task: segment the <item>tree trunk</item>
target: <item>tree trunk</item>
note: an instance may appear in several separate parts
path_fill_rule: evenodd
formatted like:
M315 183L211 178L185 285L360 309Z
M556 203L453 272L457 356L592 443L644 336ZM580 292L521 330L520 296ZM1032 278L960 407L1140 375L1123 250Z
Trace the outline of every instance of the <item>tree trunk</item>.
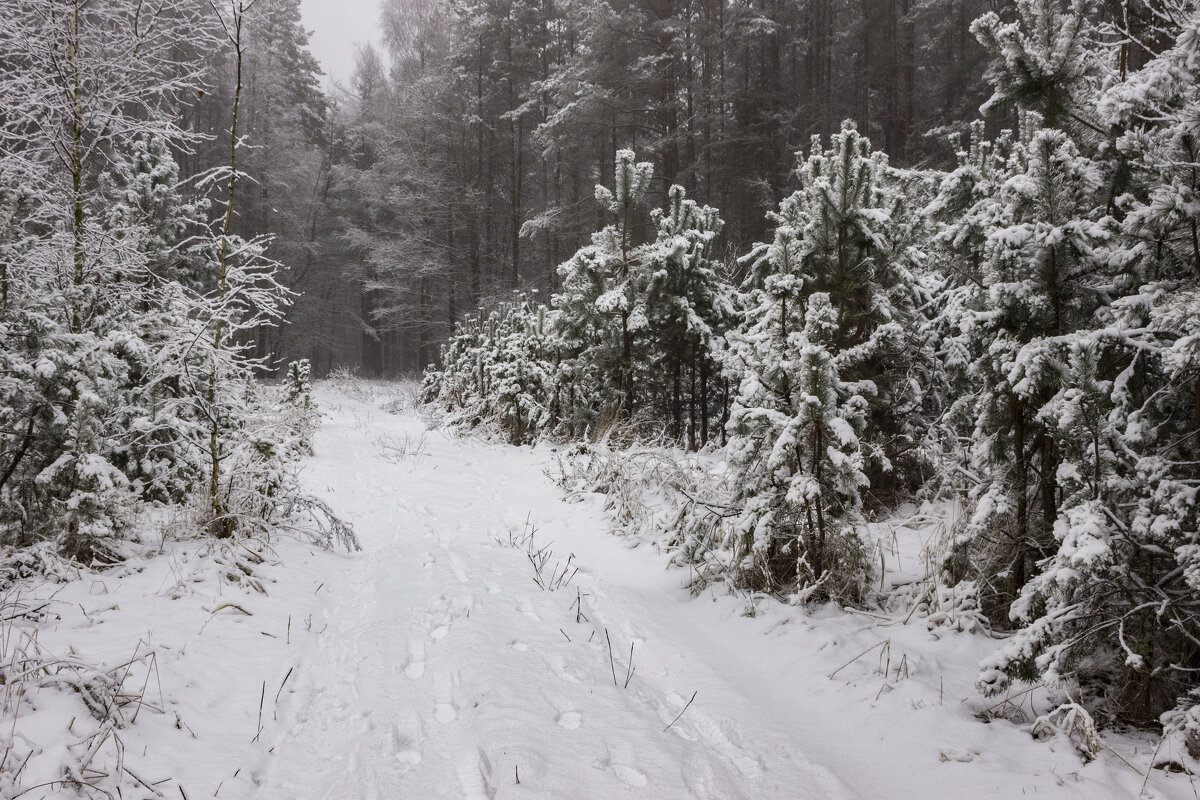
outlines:
M522 209L523 169L522 165L523 147L523 122L518 118L513 124L513 132L514 146L512 157L512 171L511 175L512 187L511 236L511 271L510 280L511 286L514 290L519 287L520 273L520 234Z
M69 23L68 59L72 75L72 147L70 164L72 183L73 284L76 293L72 301L70 330L74 333L81 333L83 328L83 290L85 274L84 201L83 195L84 155L82 138L84 125L83 112L83 91L79 52L79 13L83 3L75 2L72 7Z
M234 204L238 171L238 124L243 82L243 58L242 31L245 7L240 0L234 12L232 31L228 31L235 54L235 90L231 118L229 142L229 159L230 175L219 249L218 274L218 301L223 304L228 290L228 271L229 239L234 213ZM223 322L219 317L215 327L213 343L214 356L209 375L207 398L210 414L209 448L210 476L209 489L210 531L219 538L228 538L234 534L234 522L227 513L220 491L222 453L220 445L223 420L216 403L217 385L219 380L217 356L224 346L224 331Z
M694 344L691 349L690 372L689 413L688 440L688 447L690 451L695 451L697 434L696 425L696 387L697 379L696 350Z

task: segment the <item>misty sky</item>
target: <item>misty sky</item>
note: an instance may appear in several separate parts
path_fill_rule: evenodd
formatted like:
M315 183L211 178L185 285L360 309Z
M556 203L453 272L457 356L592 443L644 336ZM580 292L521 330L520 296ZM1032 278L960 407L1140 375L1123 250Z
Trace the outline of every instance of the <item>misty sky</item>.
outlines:
M356 43L371 41L378 45L378 14L379 0L301 0L303 23L312 33L310 44L311 51L321 63L327 75L325 81L333 80L342 85L346 85L353 71L355 47Z

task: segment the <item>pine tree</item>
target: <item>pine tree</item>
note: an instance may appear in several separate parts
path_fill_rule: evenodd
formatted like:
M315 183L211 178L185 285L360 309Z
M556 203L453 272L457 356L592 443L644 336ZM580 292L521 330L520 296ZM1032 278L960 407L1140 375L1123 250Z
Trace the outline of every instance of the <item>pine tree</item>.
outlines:
M1112 384L1099 378L1099 353L1097 345L1080 340L1072 345L1062 387L1040 410L1039 421L1046 425L1057 446L1056 484L1063 500L1052 524L1057 549L1022 588L1010 611L1012 619L1023 626L1001 652L983 662L980 684L986 693L1001 691L1013 677L1029 681L1044 680L1058 688L1066 679L1089 694L1086 699L1094 706L1096 688L1124 668L1140 669L1145 663L1133 648L1140 648L1140 632L1131 647L1125 628L1128 566L1138 557L1128 546L1108 506L1135 475L1121 440L1111 401Z
M655 240L639 248L635 254L636 268L645 275L648 348L641 365L643 370L671 376L671 391L660 395L663 419L670 419L673 435L693 449L708 442L710 417L717 407L710 403L716 371L715 350L733 312L718 264L713 258L714 242L723 225L715 209L688 199L682 186L672 186L667 210L653 209L652 218L658 231ZM684 423L685 396L688 414ZM653 385L653 379L646 379L646 385Z
M1043 681L1108 719L1144 723L1180 702L1163 720L1187 736L1196 701L1189 667L1196 657L1197 620L1192 579L1197 514L1194 485L1197 368L1192 349L1197 304L1190 234L1187 169L1179 168L1188 143L1177 124L1195 91L1184 77L1194 41L1184 25L1166 40L1176 42L1139 71L1128 73L1125 54L1097 100L1099 61L1062 37L1087 37L1086 20L1075 20L1080 32L1026 44L1059 74L1069 92L1013 92L1010 99L1051 114L1056 101L1060 128L1096 116L1116 133L1116 147L1102 150L1107 162L1089 156L1087 135L1041 127L1041 118L1030 114L995 199L977 202L968 216L991 221L986 238L981 301L965 318L978 357L972 375L979 385L975 473L985 478L975 492L977 507L964 541L977 556L990 552L992 560L981 572L1000 572L1018 630L1006 646L983 663L979 686L986 692L1000 692L1014 679ZM1000 94L1023 80L1020 53L986 37ZM1020 24L1043 30L1051 11L1021 7L1037 17Z
M617 153L614 190L596 186L596 198L615 221L592 236L591 244L583 247L557 269L563 286L551 301L556 313L555 329L567 361L563 366L568 392L576 403L593 406L576 428L579 433L592 421L631 416L637 402L634 363L634 340L647 325L641 274L633 259L632 219L649 185L653 169L651 163L638 163L632 150L622 150Z
M993 97L982 107L985 111L1002 103L1012 103L1022 109L1039 113L1049 128L1067 127L1079 107L1086 104L1097 65L1093 51L1089 46L1090 22L1095 4L1088 0L1016 0L1016 20L1005 22L996 12L988 12L974 21L971 29L991 58L985 76L994 89Z
M513 445L524 443L553 430L558 421L564 399L556 394L557 381L555 342L552 333L552 311L521 296L513 301L502 303L488 313L466 316L456 327L455 334L442 350L440 369L427 371L424 383L424 395L427 402L435 402L448 411L453 420L469 426L492 424L498 427Z
M135 365L146 361L145 327L147 274L146 227L127 218L107 218L111 205L101 178L106 162L118 162L146 136L181 143L189 139L172 107L179 97L198 88L202 65L182 57L176 46L186 35L203 44L207 35L189 3L171 0L149 3L109 0L93 3L21 0L0 19L0 105L22 111L0 117L0 174L20 174L28 195L19 203L15 227L6 219L2 245L5 338L0 339L0 358L7 373L3 426L18 433L5 435L1 485L5 534L24 544L43 539L80 558L105 557L109 539L119 534L137 512L141 491L128 458L137 431L127 424L142 411L130 406L130 390L140 379ZM153 16L154 25L138 23Z
M923 210L930 226L926 250L931 268L927 274L935 283L930 292L936 298L929 306L929 338L934 342L944 381L937 406L941 411L940 424L946 429L944 449L948 457L964 461L958 442L961 433L973 430L975 385L970 366L982 356L986 342L971 334L973 318L988 306L982 289L989 231L1007 222L1008 209L1000 197L1000 189L1017 168L1011 132L1005 130L994 140L985 139L982 120L971 125L967 141L951 138L956 150L956 167L942 175L932 199Z
M969 218L980 220L986 233L977 288L979 293L960 323L968 332L966 347L973 360L969 373L974 386L972 470L983 480L971 490L977 507L962 541L996 542L996 530L1005 531L996 548L985 548L989 564L981 567L996 605L1014 597L1034 573L1036 562L1047 555L1059 506L1056 476L1061 455L1042 410L1061 387L1073 333L1090 327L1092 316L1105 300L1100 289L1110 226L1097 202L1103 176L1100 166L1080 153L1073 141L1062 132L1039 127L1040 118L1031 115L1006 167L1008 175L992 197L982 197L966 212Z
M738 365L743 378L729 420L728 452L742 509L736 521L732 541L740 581L757 588L774 589L795 586L799 598L830 597L849 602L860 600L867 574L864 545L860 536L861 490L869 484L862 470L859 436L865 425L866 400L850 391L839 377L833 345L837 329L837 312L827 293L816 292L801 300L795 274L768 275L748 317L752 321L746 329L729 334L730 356Z
M1195 493L1200 372L1194 346L1200 295L1193 243L1195 174L1186 166L1191 139L1188 119L1197 97L1193 79L1198 39L1194 10L1180 16L1168 12L1156 17L1164 29L1145 39L1168 44L1140 70L1112 75L1096 113L1117 132L1115 167L1126 193L1107 204L1116 216L1111 241L1091 263L1102 267L1091 329L1059 338L1070 342L1062 384L1037 418L1053 434L1060 462L1054 474L1061 502L1049 554L1013 606L1013 615L1023 626L1007 647L984 663L981 684L989 691L1001 690L1012 678L1043 679L1077 693L1108 720L1147 723L1160 714L1168 733L1179 735L1191 751L1200 753L1193 672L1200 621L1195 603L1198 512Z
M864 434L864 453L872 480L879 483L892 469L892 459L922 437L919 409L923 390L912 381L914 365L924 357L924 343L917 339L915 322L921 293L913 272L914 254L905 218L908 214L899 182L889 170L885 154L871 151L870 143L847 121L825 149L815 136L810 151L797 171L800 187L769 216L776 225L774 243L759 245L741 261L749 265L752 283L762 286L769 275L794 275L794 298L789 299L785 317L801 312L805 300L812 292L826 292L837 311L837 326L830 345L837 357L841 377L868 401L868 427Z
M115 153L110 170L99 177L102 196L107 208L105 226L116 245L128 252L123 274L110 269L110 283L121 282L122 309L110 323L125 334L125 342L116 355L126 364L126 380L118 387L120 412L112 424L129 435L114 454L115 462L142 498L155 501L184 501L199 473L187 442L195 420L171 401L182 389L175 377L177 366L163 359L163 353L173 351L173 339L191 340L195 325L187 306L186 293L211 280L211 262L195 244L207 223L207 200L185 198L178 168L167 141L155 135L134 137L127 153Z

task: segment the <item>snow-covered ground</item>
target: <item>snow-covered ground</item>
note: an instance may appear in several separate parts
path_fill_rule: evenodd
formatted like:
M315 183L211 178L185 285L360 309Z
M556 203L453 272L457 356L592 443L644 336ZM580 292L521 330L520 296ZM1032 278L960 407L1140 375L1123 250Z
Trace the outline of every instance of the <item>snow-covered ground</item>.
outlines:
M350 556L323 552L293 541L272 542L263 564L247 558L265 594L225 576L231 555L196 542L166 543L165 554L67 583L23 586L25 608L52 603L20 624L46 648L112 667L129 660L136 646L155 655L135 664L126 686L147 684L148 711L118 730L125 762L149 788L134 784L147 797L296 798L798 798L1139 797L1155 739L1115 736L1097 760L1085 765L1065 738L1037 743L1023 727L1003 719L985 725L974 715L992 705L974 691L975 665L997 642L984 636L954 633L935 638L921 619L794 608L766 598L688 595L686 570L668 568L665 554L611 534L599 498L570 503L546 474L547 449L520 449L427 429L420 416L377 386L345 391L326 384L317 391L325 419L304 482L356 526L364 551ZM80 725L66 729L71 697L45 694L38 707L21 712L13 757L27 760L19 786L57 779ZM1188 777L1154 770L1143 797L1194 797ZM900 529L890 552L916 559L921 530ZM23 795L53 797L67 789L52 784ZM94 763L115 765L115 753L100 752Z

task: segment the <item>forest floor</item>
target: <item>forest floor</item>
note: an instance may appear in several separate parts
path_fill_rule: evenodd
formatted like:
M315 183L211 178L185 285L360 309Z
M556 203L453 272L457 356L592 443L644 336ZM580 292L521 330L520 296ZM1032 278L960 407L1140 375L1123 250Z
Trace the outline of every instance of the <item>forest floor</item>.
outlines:
M325 418L303 481L354 525L364 550L347 557L286 540L271 543L266 560L240 572L262 584L262 594L222 573L231 556L195 541L163 545L159 553L117 573L90 573L66 584L25 587L24 607L54 603L35 633L42 647L113 666L153 651L153 660L125 670L153 712L119 728L122 754L146 797L385 800L550 798L763 799L1058 797L1084 799L1197 796L1189 777L1157 770L1143 778L1157 739L1133 733L1110 737L1101 756L1086 765L1064 736L1036 742L1024 726L1000 717L985 725L976 715L994 705L972 688L976 663L998 643L979 634L931 635L926 625L882 612L871 616L829 608L807 611L764 598L688 593L688 575L651 544L613 536L600 497L568 498L548 475L549 448L516 448L432 428L393 385L322 386L316 392ZM31 762L15 786L53 780L62 760L79 760L79 724L70 706L47 695L20 719L13 758ZM1033 693L1011 700L1009 718L1036 699ZM23 796L57 796L53 786Z

